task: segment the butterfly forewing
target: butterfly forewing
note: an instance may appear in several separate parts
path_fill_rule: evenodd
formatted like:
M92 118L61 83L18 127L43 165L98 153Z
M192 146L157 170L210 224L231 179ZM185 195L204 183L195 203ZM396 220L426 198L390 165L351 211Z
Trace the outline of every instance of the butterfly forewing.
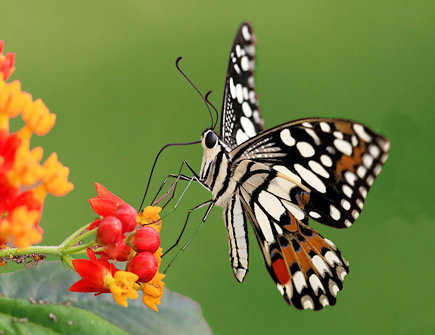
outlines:
M256 41L251 25L247 21L240 26L231 49L225 83L222 108L221 123L221 139L231 150L248 139L253 137L263 130L263 120L260 113L257 96L254 86L255 47Z
M295 121L274 128L254 138L232 151L230 155L234 161L249 159L269 166L303 188L303 192L291 190L291 197L296 200L295 205L301 207L308 216L321 223L339 228L349 227L360 214L368 191L381 169L388 156L389 142L382 136L377 134L368 128L352 121L337 119L325 119L314 118Z

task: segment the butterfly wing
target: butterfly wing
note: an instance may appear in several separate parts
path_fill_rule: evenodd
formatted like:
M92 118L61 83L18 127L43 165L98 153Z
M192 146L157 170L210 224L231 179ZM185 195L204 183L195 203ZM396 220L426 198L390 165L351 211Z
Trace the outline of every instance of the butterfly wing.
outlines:
M286 301L299 309L313 309L318 310L327 305L335 305L337 292L342 289L344 276L349 272L348 263L341 256L340 252L331 241L323 238L318 232L307 225L307 217L302 208L296 205L297 201L291 194L304 193L304 189L287 179L279 172L264 164L245 160L238 166L246 171L234 198L238 199L251 223L263 254L264 260L269 273Z
M221 127L220 132L221 140L231 149L232 149L264 130L264 123L259 110L257 95L254 86L254 76L255 48L256 40L251 26L247 21L240 26L232 46L229 61L225 82L221 118Z
M299 186L303 191L292 189L291 197L295 200L294 204L301 208L311 218L321 223L338 228L350 227L360 214L367 194L373 182L379 173L388 156L388 152L390 145L389 141L367 127L353 121L338 119L309 118L295 121L281 125L265 132L245 142L230 153L230 157L236 166L238 162L248 159L264 164L277 171L285 178Z

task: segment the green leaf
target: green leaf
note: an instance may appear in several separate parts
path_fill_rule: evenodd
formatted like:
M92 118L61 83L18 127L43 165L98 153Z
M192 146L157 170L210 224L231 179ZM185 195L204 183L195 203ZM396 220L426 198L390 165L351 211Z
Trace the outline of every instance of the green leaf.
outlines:
M127 335L127 333L110 323L94 314L82 309L64 305L32 303L24 300L0 297L0 329L4 332L1 334L30 334L34 335L39 334L43 335L47 334L63 334L67 335L82 334L98 334L104 328L104 334L123 335Z
M92 294L86 293L77 293L69 292L68 288L80 278L77 274L64 268L60 262L46 262L31 269L25 269L0 275L0 292L8 297L54 304L66 304L87 310L109 321L130 334L159 334L166 335L175 334L180 335L213 334L203 317L199 305L191 299L170 291L166 289L158 312L151 310L144 305L140 297L136 300L128 300L129 307L125 308L116 304L111 294L103 294L96 297ZM76 332L77 335L83 332ZM97 334L101 332L93 332Z

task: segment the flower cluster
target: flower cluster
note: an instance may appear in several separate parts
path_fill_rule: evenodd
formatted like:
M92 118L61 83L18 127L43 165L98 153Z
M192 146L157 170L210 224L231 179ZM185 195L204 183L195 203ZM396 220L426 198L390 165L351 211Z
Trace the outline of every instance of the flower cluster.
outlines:
M3 55L3 41L0 41L0 249L10 245L20 248L26 248L41 241L43 231L39 224L45 198L48 193L58 196L63 196L72 190L73 186L68 180L69 169L61 164L57 159L56 153L52 153L42 165L41 160L44 152L41 147L30 148L30 139L33 134L40 136L47 134L54 125L56 116L52 114L40 99L34 100L30 94L22 91L20 81L5 82L14 70L14 54L10 53ZM20 115L25 125L15 133L10 133L9 124L10 119Z
M143 291L143 301L145 305L157 311L156 305L159 305L163 292L164 282L162 282L164 275L158 272L161 261L162 250L160 246L160 234L161 222L159 214L162 208L149 206L140 214L131 206L99 184L96 185L98 196L89 200L94 211L101 216L88 227L89 230L96 230L95 248L87 251L89 260L77 259L72 261L74 267L82 279L71 286L70 290L78 292L112 293L116 302L121 305L127 307L127 298L136 299L138 296L137 291ZM109 260L116 261L127 261L125 271L117 269ZM95 253L100 254L100 258L95 257Z

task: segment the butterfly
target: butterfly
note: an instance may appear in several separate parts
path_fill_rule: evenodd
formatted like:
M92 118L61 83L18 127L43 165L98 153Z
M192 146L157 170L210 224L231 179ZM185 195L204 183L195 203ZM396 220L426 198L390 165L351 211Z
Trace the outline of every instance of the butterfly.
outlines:
M349 264L334 244L309 225L309 219L336 228L346 228L351 226L361 213L367 193L388 157L389 141L360 123L343 119L321 118L305 118L285 123L268 130L264 130L264 122L260 112L257 95L254 85L254 69L256 40L250 22L245 22L239 28L231 49L225 83L219 136L211 127L202 132L201 142L204 151L198 181L213 194L212 204L222 207L229 245L230 261L235 278L241 283L247 274L249 261L247 225L249 221L253 229L268 271L285 301L299 309L321 310L325 305L335 305L337 293L343 288L343 279L349 272Z

